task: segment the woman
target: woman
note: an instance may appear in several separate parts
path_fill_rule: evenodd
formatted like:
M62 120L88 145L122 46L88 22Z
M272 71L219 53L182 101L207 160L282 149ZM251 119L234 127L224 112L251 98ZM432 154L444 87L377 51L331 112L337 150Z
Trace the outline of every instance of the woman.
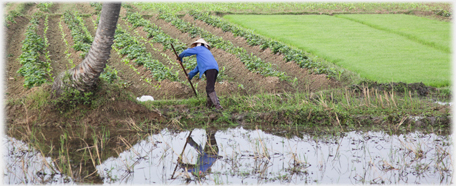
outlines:
M210 46L205 40L201 38L191 44L190 48L187 49L180 54L178 58L179 62L184 57L195 55L197 60L197 65L195 69L188 73L188 79L191 80L197 73L201 73L199 77L200 79L204 73L207 80L206 90L207 96L207 101L206 106L210 108L214 107L214 105L216 109L222 109L217 96L215 92L215 84L219 69L217 63L215 59L210 51Z

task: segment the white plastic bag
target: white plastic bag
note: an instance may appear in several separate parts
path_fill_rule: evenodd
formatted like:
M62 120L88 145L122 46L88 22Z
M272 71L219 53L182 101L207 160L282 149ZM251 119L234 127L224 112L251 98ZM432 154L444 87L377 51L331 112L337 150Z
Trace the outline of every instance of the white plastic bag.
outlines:
M146 95L144 95L140 97L137 97L137 100L142 102L147 101L154 101L154 98L152 96Z

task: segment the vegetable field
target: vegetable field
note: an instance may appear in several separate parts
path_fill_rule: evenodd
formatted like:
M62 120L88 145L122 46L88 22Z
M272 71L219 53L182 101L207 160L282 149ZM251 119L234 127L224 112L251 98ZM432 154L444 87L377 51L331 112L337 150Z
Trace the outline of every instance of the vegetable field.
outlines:
M342 84L336 79L336 71L327 67L323 67L319 63L307 57L304 51L293 49L281 43L270 40L264 40L269 43L261 47L250 45L248 41L237 38L235 34L228 32L223 33L213 27L194 19L191 15L179 16L165 11L155 14L142 14L137 7L130 5L123 5L108 66L101 77L107 82L118 81L137 96L146 95L151 95L158 99L187 98L193 96L189 85L182 70L176 60L170 44L175 46L178 53L186 49L190 43L202 37L212 45L212 52L219 64L220 70L218 80L215 87L218 94L222 96L235 95L253 95L263 93L275 93L315 91L338 87ZM40 9L36 6L30 6L28 12L35 12L15 17L13 22L8 22L7 37L7 52L8 56L7 71L7 95L12 96L23 96L26 91L35 86L39 86L44 83L52 83L54 77L63 71L73 67L82 61L89 49L97 27L101 7L96 3L80 3L72 12L65 8L71 5L55 3L47 12ZM196 64L196 58L184 58L184 64L188 71L194 68ZM194 78L193 82L200 93L205 93L205 81ZM18 59L38 62L31 66L24 62L17 62ZM240 30L236 33L249 32L246 30ZM27 44L33 41L37 44ZM32 48L27 46L37 46Z
M293 15L280 16L228 15L223 18L205 13L204 9L215 11L247 11L247 9L225 4L201 4L173 3L168 4L140 3L123 5L114 46L107 69L101 77L109 82L118 80L136 95L152 95L159 99L178 98L186 98L191 96L191 92L183 74L169 46L174 43L179 53L187 48L191 42L201 37L213 45L212 51L221 68L215 90L221 95L250 95L268 93L317 91L355 82L357 74L366 79L385 83L402 81L408 83L423 82L427 85L440 87L449 85L450 71L449 23L436 21L409 15L378 15L344 14L332 16L320 15L297 16ZM27 3L19 5L9 5L5 22L7 26L7 93L11 96L20 96L30 88L46 83L51 83L56 75L80 63L88 51L98 24L101 7L99 3L66 4L62 3ZM332 6L328 4L291 4L275 3L258 6L254 3L246 3L244 7L258 7L254 10L260 13L277 11L296 12L298 6L304 10L317 10L368 11L372 4L340 4ZM411 4L399 4L394 7L383 3L384 10L396 11L402 8L410 8ZM184 60L184 64L188 71L197 64L193 57ZM193 80L198 92L204 92L205 81ZM196 8L183 12L182 7L191 5ZM415 6L417 10L430 9L425 6ZM234 25L226 20L232 21L251 30Z

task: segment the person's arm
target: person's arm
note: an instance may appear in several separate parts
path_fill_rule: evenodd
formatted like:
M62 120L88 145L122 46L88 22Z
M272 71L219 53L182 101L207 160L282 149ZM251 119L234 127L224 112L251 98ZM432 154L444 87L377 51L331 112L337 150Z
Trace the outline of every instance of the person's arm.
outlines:
M190 81L199 71L198 66L196 66L195 69L194 69L188 73L188 77Z
M197 50L194 48L190 48L185 50L180 54L179 55L180 60L182 60L183 57L185 57L197 54Z
M199 154L202 154L203 150L203 148L194 141L193 138L189 137L188 142L191 146L197 150Z

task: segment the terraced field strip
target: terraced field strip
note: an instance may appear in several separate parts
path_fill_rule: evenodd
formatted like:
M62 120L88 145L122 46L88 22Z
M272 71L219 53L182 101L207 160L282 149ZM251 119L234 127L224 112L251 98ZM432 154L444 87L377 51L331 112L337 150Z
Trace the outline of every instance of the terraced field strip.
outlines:
M402 14L342 14L334 16L361 23L376 29L382 30L403 36L412 40L435 48L443 51L449 54L451 53L451 22L446 22L433 20L426 18Z
M227 15L223 17L246 28L255 29L255 32L261 35L275 39L323 57L334 63L357 73L362 77L383 83L392 81L396 82L400 81L408 83L422 82L427 85L438 87L449 85L451 76L450 69L450 55L437 49L410 40L399 35L372 28L362 24L344 19L325 15Z

